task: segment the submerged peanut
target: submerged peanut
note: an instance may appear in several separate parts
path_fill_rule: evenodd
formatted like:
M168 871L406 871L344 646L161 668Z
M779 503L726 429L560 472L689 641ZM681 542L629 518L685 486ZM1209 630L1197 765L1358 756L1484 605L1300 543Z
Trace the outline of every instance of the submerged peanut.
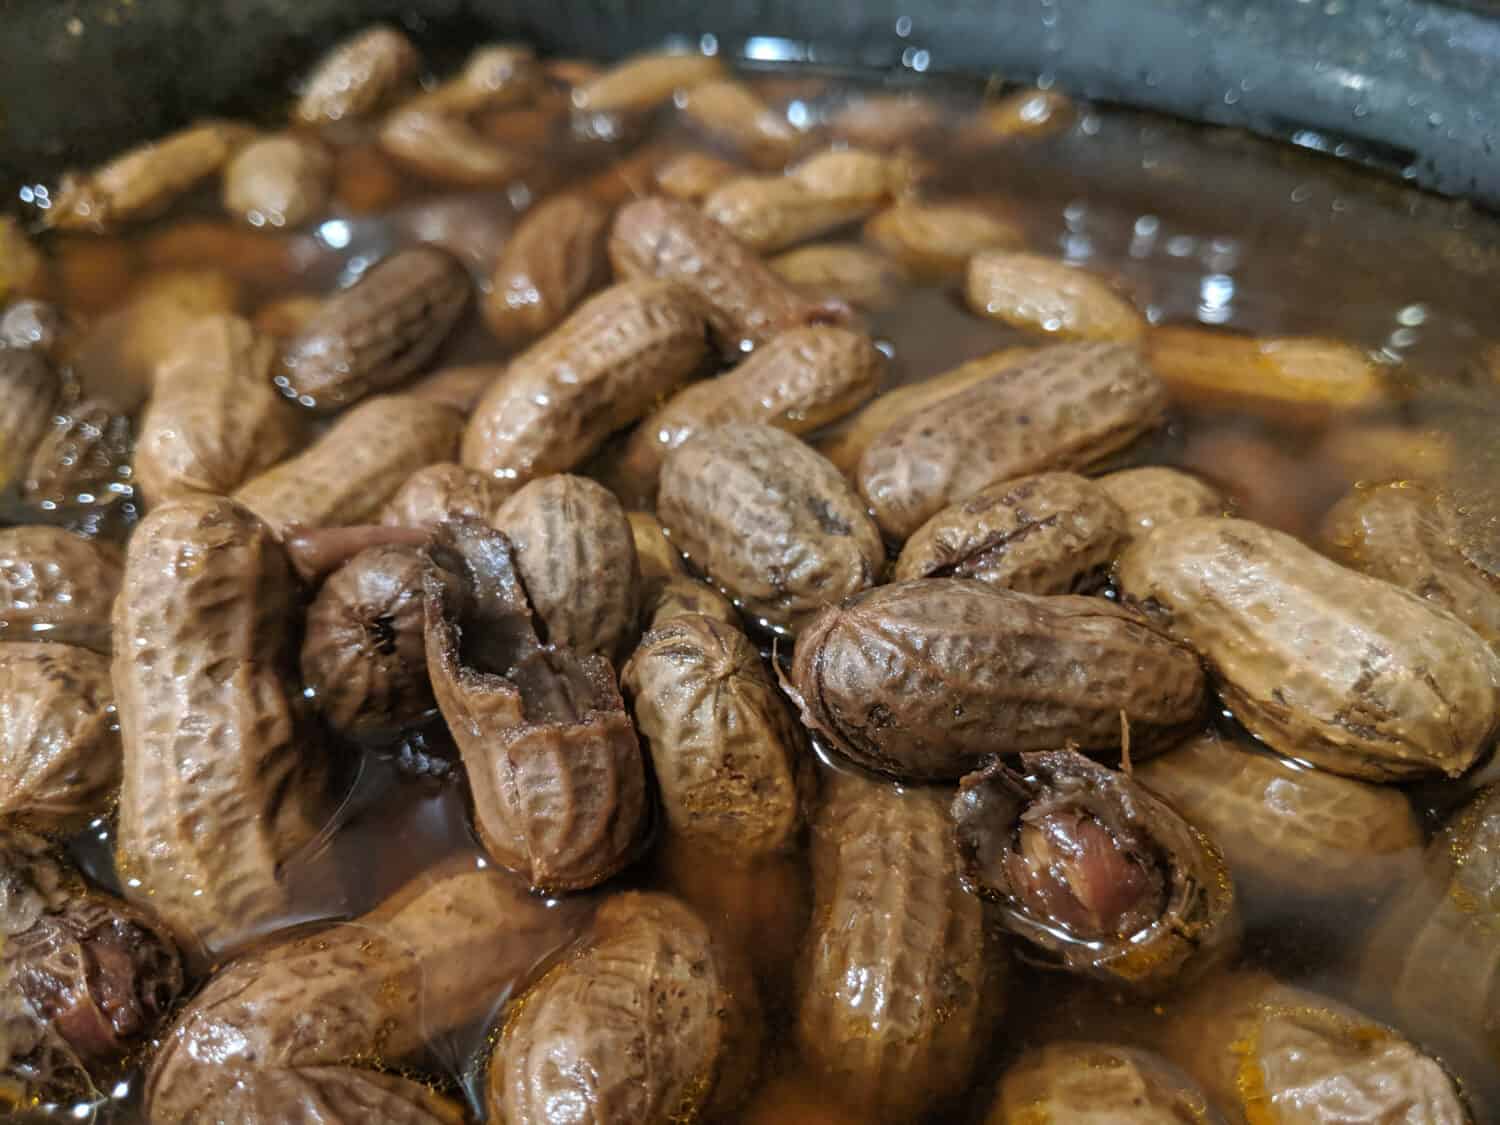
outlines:
M1223 1125L1223 1118L1198 1085L1163 1057L1132 1047L1086 1042L1057 1042L1030 1049L1006 1070L995 1101L984 1121L984 1125L1191 1125Z
M224 171L223 202L226 210L241 217L253 226L296 227L320 213L327 202L331 178L332 162L327 152L316 142L288 135L254 141L239 150Z
M51 365L41 352L30 349L11 348L0 345L0 489L9 488L26 470L34 451L41 442L52 421L55 407L62 393L62 385Z
M27 237L19 222L12 215L0 216L0 302L18 294L30 292L44 275L45 267L42 255Z
M639 111L649 109L671 97L678 89L689 89L704 82L718 79L724 75L723 61L718 57L687 53L660 52L633 56L577 87L573 92L573 103L579 109L595 112Z
M863 308L874 309L889 304L906 280L903 270L884 256L853 243L819 243L787 251L768 261L771 269L786 281L814 299L838 299Z
M553 328L603 277L605 270L604 237L609 217L607 209L589 198L566 194L548 198L525 215L500 254L482 307L487 324L502 343L513 345L523 344Z
M388 526L432 530L450 518L463 517L490 522L506 497L508 488L494 478L474 471L452 462L438 462L419 469L410 476L386 505L379 521Z
M1184 518L1224 514L1229 504L1218 490L1192 474L1167 467L1149 466L1110 473L1097 479L1096 484L1124 512L1127 537L1134 539L1143 536L1155 528Z
M980 109L975 117L971 132L984 140L1008 140L1014 138L1038 138L1060 132L1071 126L1077 117L1077 110L1070 98L1058 91L1033 88L1018 91Z
M749 158L765 163L775 164L784 161L800 143L801 136L784 115L774 111L748 86L740 81L725 79L698 84L686 90L681 99L681 112L691 121L711 134L727 141Z
M879 533L836 468L795 437L766 425L736 424L710 430L670 454L663 468L657 511L677 547L704 573L746 609L772 627L796 632L823 606L833 605L876 582L885 559Z
M737 166L719 157L696 151L690 151L666 159L656 171L656 185L662 193L675 199L687 201L700 201L718 187L739 174L740 170Z
M19 526L0 530L0 641L51 641L84 647L105 653L110 650L111 612L121 580L123 560L116 547L50 526Z
M976 252L993 249L1013 249L1024 245L1025 237L1018 225L989 209L960 203L932 204L902 203L876 214L864 225L864 238L883 250L909 271L917 276L938 277L959 272Z
M1040 255L986 249L970 258L965 278L965 295L971 309L1019 328L1066 338L1134 343L1142 337L1146 326L1144 318L1129 301L1117 295L1101 277Z
M464 120L430 109L415 106L400 108L389 116L379 130L378 139L383 151L423 177L439 182L469 187L493 187L506 185L528 166L530 159L524 152L490 139Z
M404 34L388 26L378 25L340 43L322 59L308 78L293 115L304 124L317 125L364 116L376 108L402 85L415 76L421 61L417 51Z

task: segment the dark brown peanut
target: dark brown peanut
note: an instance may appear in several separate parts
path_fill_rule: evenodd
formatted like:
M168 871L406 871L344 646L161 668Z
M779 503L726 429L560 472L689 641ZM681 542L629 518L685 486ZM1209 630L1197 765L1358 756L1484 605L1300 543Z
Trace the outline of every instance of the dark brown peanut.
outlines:
M363 522L376 515L412 473L424 466L453 459L463 424L462 414L447 406L406 396L375 396L343 414L306 451L249 480L234 496L282 536L293 527L345 526Z
M19 479L28 467L32 454L50 428L62 388L57 376L45 356L37 350L0 346L0 489L8 488Z
M748 612L774 628L797 632L822 607L836 604L877 581L886 557L878 532L847 483L832 465L792 435L765 425L732 425L710 430L670 454L662 471L658 511L676 546L700 570Z
M630 424L692 376L706 352L703 312L687 290L670 283L643 280L618 284L588 300L552 332L516 358L479 401L464 435L462 463L518 485L545 474L573 470L598 448L610 434Z
M884 374L884 359L865 334L834 326L807 326L782 333L723 376L685 387L638 426L625 453L625 469L643 482L654 483L664 457L696 434L730 423L764 423L797 435L811 432L852 411L873 396Z
M130 461L133 443L130 419L111 405L88 399L59 409L33 453L21 486L22 497L31 506L64 509L98 509L108 507L132 495Z
M659 52L640 55L627 59L573 90L573 102L579 109L601 113L648 110L669 99L676 91L721 78L724 74L723 61L717 57L688 53Z
M225 210L240 217L255 227L297 227L322 212L328 199L332 172L332 161L326 150L316 142L288 134L250 142L238 152L225 168L222 194Z
M541 641L585 655L595 654L618 660L638 638L641 577L632 530L616 497L604 487L588 479L560 473L528 483L500 506L492 520L512 544L516 565L538 623Z
M897 581L935 576L973 578L996 586L1036 594L1076 593L1098 582L1127 540L1125 514L1095 483L1071 473L1043 473L994 484L934 516L907 541L891 575Z
M1443 774L1456 777L1474 762L1500 721L1500 658L1467 626L1415 595L1332 562L1289 536L1244 520L1197 517L1162 526L1127 550L1116 575L1124 594L1199 652L1208 664L1225 705L1253 733L1283 753L1351 777L1388 781Z
M981 250L1018 247L1024 244L1024 234L1018 226L994 211L978 205L902 203L874 215L865 225L863 237L883 250L915 276L940 277L961 271L971 256Z
M89 1104L117 1073L123 1058L148 1040L183 988L183 973L178 953L158 923L139 910L86 884L45 839L23 831L0 831L0 1109L30 1121L45 1102Z
M799 145L801 136L784 115L774 111L746 84L732 78L693 85L682 94L680 111L691 121L710 134L726 140L747 157L760 163L776 165L784 162Z
M415 77L421 61L416 50L404 34L387 26L375 26L339 44L322 59L308 78L294 112L295 118L305 124L316 125L364 116L376 108L403 84Z
M486 1100L491 1120L538 1123L555 1118L561 1105L577 1120L655 1125L720 1119L741 1101L757 1068L763 1033L753 983L692 910L668 895L626 892L609 899L599 908L590 942L531 987L505 1022L490 1064Z
M118 860L130 899L149 904L172 931L185 954L198 962L233 949L285 910L287 897L281 866L322 827L326 762L311 748L298 745L286 680L294 582L281 548L254 515L226 499L203 497L180 500L156 509L142 521L130 541L123 585L116 604L113 676L124 748L124 771L119 813Z
M1223 1125L1223 1118L1199 1087L1167 1059L1138 1048L1090 1042L1056 1042L1030 1049L1006 1070L996 1099L983 1125L1164 1125L1177 1122L1195 1125Z
M1135 778L1171 803L1222 847L1239 890L1255 897L1262 911L1291 899L1315 903L1375 897L1414 876L1423 836L1408 798L1396 788L1372 785L1300 765L1247 743L1205 735L1139 766Z
M850 775L834 774L824 806L813 824L814 919L799 989L796 1041L818 1078L861 1112L861 1120L913 1121L965 1088L994 1016L1005 963L987 957L983 908L960 885L944 794L922 790L908 792Z
M193 492L228 494L287 455L300 442L300 419L270 383L275 344L238 316L214 315L193 322L158 371L154 388L136 440L133 467L135 481L146 501L155 504Z
M531 977L539 963L565 945L579 921L577 908L542 903L497 869L477 869L469 856L425 873L369 913L349 922L255 952L223 968L180 1014L152 1062L144 1090L150 1120L200 1125L229 1121L266 1125L311 1118L332 1125L458 1125L466 1119L458 1107L417 1079L388 1072L417 1060L428 1042L480 1018Z
M771 259L768 264L776 274L812 299L844 301L864 309L878 309L889 305L908 279L897 265L878 253L853 243L816 243L787 251Z
M236 150L253 137L253 131L244 125L212 121L201 123L129 151L87 174L65 176L51 207L45 213L47 225L63 230L97 230L120 223L154 216L202 180L220 170Z
M741 622L740 615L728 599L704 582L692 577L681 576L667 579L659 588L653 600L643 605L648 630L658 630L677 618L688 615L700 615L738 628Z
M513 346L524 344L553 328L577 303L607 275L604 240L610 213L602 204L580 195L564 194L548 198L524 216L499 256L482 308L487 325L501 342Z
M412 547L378 546L362 551L327 578L308 610L300 663L304 685L312 690L320 714L337 730L348 733L394 730L415 719L435 706L428 678L424 642L423 580L428 563L424 553Z
M41 253L33 244L16 218L10 215L0 216L0 302L17 295L32 292L45 275L46 267Z
M490 363L443 368L412 383L405 392L413 397L421 398L447 405L467 416L473 410L485 391L504 371L504 364Z
M1451 503L1429 488L1411 481L1357 489L1337 505L1324 520L1322 538L1333 556L1350 567L1410 591L1457 616L1495 648L1500 649L1500 580L1472 564L1460 550L1461 531Z
M428 673L440 708L463 757L472 793L476 828L490 856L545 891L585 889L608 879L638 855L649 820L644 759L609 662L601 656L583 656L538 642L532 613L506 537L474 521L452 521L441 528L432 550L436 565L425 582Z
M380 520L386 526L433 529L450 518L465 517L490 522L506 497L507 489L502 482L452 462L439 462L420 469L413 473L386 505Z
M1169 744L1202 716L1204 676L1193 653L1155 630L1140 616L1102 599L1065 596L1040 597L1007 591L966 579L925 579L877 588L821 614L797 640L792 676L805 723L860 765L903 779L956 779L987 756L1050 748L1072 743L1086 751L1112 751L1121 745L1122 726L1128 724L1131 750L1138 757Z
M82 648L52 643L19 643L0 646L0 822L18 823L36 831L51 833L81 828L106 808L120 780L120 752L108 658Z
M942 508L967 498L987 484L1043 470L1083 468L1120 449L1157 423L1166 406L1166 388L1133 349L1111 344L1079 344L1046 348L959 392L943 398L901 419L869 444L858 463L857 482L884 533L902 541Z
M1132 539L1141 537L1157 527L1188 517L1225 514L1229 504L1217 489L1192 474L1167 467L1150 466L1117 471L1098 478L1096 484L1124 511L1127 535Z
M1105 280L1084 270L1038 255L1001 250L984 250L969 259L965 281L965 294L970 307L977 312L1003 321L1015 327L1065 338L1135 343L1141 339L1147 326L1144 318L1129 301L1117 295Z
M632 705L635 721L650 755L670 833L715 849L735 862L787 848L799 830L811 762L804 735L768 673L757 649L737 628L704 616L683 614L646 635L622 672L622 684Z
M267 300L255 309L251 323L258 331L283 343L293 338L304 329L321 308L324 297L312 294L292 294Z
M285 349L277 384L302 405L321 410L335 410L401 384L423 367L440 347L467 306L472 286L462 264L447 252L429 245L398 252L376 264L352 287L331 297Z
M0 529L0 639L11 641L50 641L83 646L105 654L110 651L111 610L121 582L123 560L116 547L49 526L24 526Z
M748 247L689 203L659 198L645 198L626 205L617 214L610 238L609 255L618 277L652 277L680 283L695 292L709 307L709 325L720 349L730 356L763 344L785 329L828 317L812 299L804 297L775 274Z

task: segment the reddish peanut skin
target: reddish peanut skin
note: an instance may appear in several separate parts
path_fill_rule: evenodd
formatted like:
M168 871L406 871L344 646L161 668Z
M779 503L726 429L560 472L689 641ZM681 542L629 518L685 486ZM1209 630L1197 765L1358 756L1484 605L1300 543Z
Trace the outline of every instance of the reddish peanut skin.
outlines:
M499 341L513 346L525 343L553 328L604 275L604 240L610 212L601 204L581 195L556 195L526 214L502 251L491 280L491 290L482 303L485 320Z
M1101 599L1068 596L1040 597L1002 590L969 579L931 578L879 587L822 612L797 640L790 678L806 724L857 764L908 781L957 779L990 755L1052 748L1072 742L1085 751L1111 751L1120 745L1123 722L1128 722L1133 754L1163 748L1202 716L1204 676L1192 652L1153 629L1141 616Z
M279 382L290 397L315 410L338 410L371 394L397 386L419 371L437 351L467 306L472 288L464 267L451 253L433 246L422 246L396 253L370 268L355 285L327 299L287 347L282 357Z
M1156 424L1166 407L1166 388L1134 350L1114 343L1050 346L961 392L940 400L894 424L870 443L860 459L855 478L884 533L893 540L903 540L944 507L967 498L989 483L1044 470L1079 470L1122 448Z
M609 243L609 255L617 275L625 278L649 276L677 282L695 291L710 309L709 324L717 344L728 355L759 347L786 328L830 318L827 309L801 295L767 267L760 257L689 203L659 198L644 198L624 206L616 216Z
M1127 550L1116 570L1123 594L1203 655L1226 707L1251 731L1279 751L1351 777L1388 781L1445 774L1456 777L1474 762L1500 722L1500 659L1473 630L1415 595L1332 562L1287 535L1244 520L1196 517L1159 528Z
M874 584L885 561L879 533L836 468L794 436L766 425L731 425L711 430L673 452L664 466L657 512L682 554L743 607L773 627L796 631L820 609Z
M537 477L576 468L614 432L630 424L688 379L703 360L706 350L702 309L685 288L665 282L634 281L615 285L587 301L559 326L513 361L484 394L475 409L461 443L463 464L518 486Z

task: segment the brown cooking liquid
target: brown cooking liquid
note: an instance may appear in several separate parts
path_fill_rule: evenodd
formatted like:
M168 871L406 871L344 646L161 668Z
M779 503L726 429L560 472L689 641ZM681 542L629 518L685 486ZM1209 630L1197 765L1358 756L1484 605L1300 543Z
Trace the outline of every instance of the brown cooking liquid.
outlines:
M1372 431L1399 431L1413 446L1447 442L1456 484L1482 506L1500 478L1500 387L1482 355L1500 336L1500 223L1459 203L1436 199L1321 157L1244 136L1115 108L1089 107L1064 132L960 149L953 132L929 129L915 143L936 171L924 194L998 201L1026 230L1029 249L1118 276L1152 324L1208 324L1259 334L1329 336L1372 351L1411 392L1389 407L1349 421L1310 424L1276 415L1204 410L1179 402L1169 425L1118 461L1188 467L1219 485L1247 517L1306 538L1332 503L1359 480L1384 480L1400 467ZM390 251L427 240L458 252L482 285L518 214L540 194L632 151L626 144L569 137L540 177L506 192L441 189L395 172L372 148L350 147L347 127L340 134L339 201L327 218L294 232L256 231L222 216L211 193L189 201L166 218L121 236L60 235L45 244L58 266L59 300L91 318L105 313L154 269L212 266L227 271L246 287L246 304L345 285ZM286 926L362 913L444 856L460 851L484 862L469 826L463 790L440 719L393 743L342 747L351 784L335 821L288 874L298 895ZM740 875L659 849L652 859L594 894L634 885L674 890L742 935L769 997L774 1052L760 1090L737 1120L756 1125L828 1125L858 1121L802 1070L790 1046L788 997L808 908L808 871L800 854ZM909 287L866 320L890 362L890 385L918 381L980 354L1037 339L970 313L954 281ZM1055 1038L1105 1039L1141 1010L1103 987L1022 965L969 1102L977 1119L1005 1062L1024 1048ZM1243 958L1283 979L1348 998L1353 993L1351 958L1374 911L1256 902L1248 914ZM433 1064L481 1113L484 1027L435 1043ZM133 516L128 500L41 512L0 500L0 520L62 522L123 536ZM792 113L813 121L860 84L772 74L759 79L777 105L788 105L787 89L813 90ZM448 344L434 366L499 359L504 355L476 315ZM102 821L73 844L87 872L112 882L110 827ZM1474 786L1465 781L1411 789L1429 829ZM137 1070L107 1093L98 1121L139 1121ZM959 123L977 96L931 88ZM656 137L685 140L691 135L666 112ZM1170 1000L1149 1012L1168 1019Z

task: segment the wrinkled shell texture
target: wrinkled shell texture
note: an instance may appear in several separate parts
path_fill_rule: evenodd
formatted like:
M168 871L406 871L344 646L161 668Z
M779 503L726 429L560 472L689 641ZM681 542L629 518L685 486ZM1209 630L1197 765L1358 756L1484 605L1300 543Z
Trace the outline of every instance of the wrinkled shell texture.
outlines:
M551 1121L562 1106L568 1120L670 1125L704 1119L735 1106L755 1068L761 1034L753 991L711 941L708 929L692 911L669 896L626 892L609 899L598 911L593 938L578 954L558 965L525 995L507 1022L491 1060L487 1100L492 1120L511 1122Z
M675 544L694 565L752 615L794 632L824 606L835 604L878 581L885 557L879 533L841 475L829 462L791 435L768 426L736 425L711 430L672 453L663 469L657 511Z
M610 213L599 203L579 195L559 195L544 201L527 213L503 249L492 276L491 290L484 300L484 318L498 339L505 343L520 344L540 335L558 323L604 274L604 238Z
M972 769L987 755L1054 748L1073 742L1086 751L1111 751L1120 746L1122 710L1129 724L1132 750L1137 756L1168 743L1202 715L1204 676L1193 653L1153 629L1142 617L1102 599L1067 596L1039 597L1001 590L968 579L923 579L880 587L824 613L797 639L792 674L805 722L843 754L867 768L903 779L954 779Z
M121 582L123 561L118 549L50 526L25 526L0 529L0 637L9 640L48 640L81 645L103 652L109 652L112 607Z
M360 117L374 109L401 84L415 75L421 61L417 51L402 33L388 26L376 26L339 44L321 61L308 78L294 112L297 119L310 125Z
M1117 295L1102 278L1054 259L1031 254L1000 251L987 251L975 254L968 262L964 291L972 310L1001 320L1016 327L1070 338L1132 342L1142 337L1146 321L1130 302Z
M622 674L622 684L632 703L635 720L651 758L668 829L680 837L708 844L738 858L777 851L791 844L801 824L801 800L810 759L803 735L765 667L755 646L734 627L701 615L681 615L645 636Z
M411 475L387 504L381 515L381 523L390 526L432 530L448 519L460 517L489 522L507 495L507 487L498 481L453 462L439 462L418 470Z
M985 1120L985 1125L1222 1125L1223 1118L1198 1086L1168 1061L1147 1051L1101 1043L1061 1042L1029 1050L1005 1072L996 1101Z
M202 498L168 504L145 518L132 537L114 623L116 641L113 673L124 751L124 776L119 809L118 859L132 897L158 912L187 950L200 942L217 952L232 947L283 910L286 899L279 868L322 827L321 798L325 766L314 750L297 741L283 673L287 665L286 630L291 618L292 579L284 556L267 529L251 513L227 500Z
M1227 502L1217 489L1196 477L1176 469L1156 465L1108 473L1095 482L1123 511L1129 537L1138 538L1163 525L1185 518L1225 514Z
M904 794L887 785L838 774L814 825L813 853L815 904L798 999L796 1040L818 1075L874 1120L908 1121L963 1089L988 1030L988 1003L999 966L986 963L984 921L980 902L961 889L943 795L922 790Z
M958 393L942 399L895 423L868 446L858 464L857 483L887 537L904 539L945 506L963 500L991 482L1049 469L1078 470L1124 447L1158 422L1166 404L1165 386L1132 349L1114 344L1084 344L1049 347Z
M1145 607L1205 658L1225 704L1246 727L1277 750L1349 776L1379 781L1463 772L1476 758L1500 719L1500 660L1471 629L1414 595L1331 562L1289 536L1243 520L1194 517L1159 529L1128 550L1118 566L1118 583L1130 600Z

